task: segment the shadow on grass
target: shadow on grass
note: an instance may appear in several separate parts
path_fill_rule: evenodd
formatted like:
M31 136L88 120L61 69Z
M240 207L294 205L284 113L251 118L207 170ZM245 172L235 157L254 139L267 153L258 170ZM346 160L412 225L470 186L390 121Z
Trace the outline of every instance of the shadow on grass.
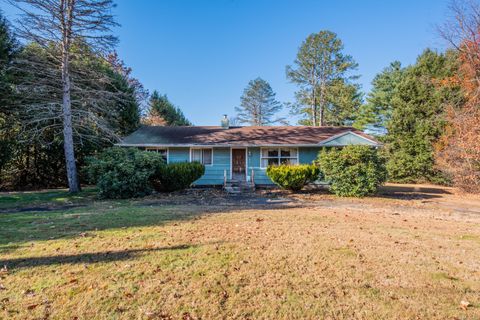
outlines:
M305 207L304 203L288 199L277 198L273 199L254 194L229 196L224 193L196 192L172 195L161 195L144 199L99 201L91 199L86 203L81 203L84 207L66 208L58 208L52 211L31 211L0 213L0 253L6 253L13 251L31 241L39 241L74 238L81 236L83 233L113 229L125 229L139 227L160 226L170 223L196 219L206 214L221 213L250 209L264 210Z
M378 196L384 198L388 198L400 200L417 200L442 198L444 194L445 195L451 194L451 192L441 187L427 186L429 187L410 185L412 186L398 185L386 185L379 188Z
M163 251L186 250L192 248L198 247L198 245L178 245L176 246L142 249L136 249L117 251L111 251L91 253L86 253L71 255L61 255L38 257L19 258L3 260L0 260L0 265L5 266L9 269L18 269L23 268L44 266L68 264L80 264L103 263L128 260L136 257L141 254L151 252Z

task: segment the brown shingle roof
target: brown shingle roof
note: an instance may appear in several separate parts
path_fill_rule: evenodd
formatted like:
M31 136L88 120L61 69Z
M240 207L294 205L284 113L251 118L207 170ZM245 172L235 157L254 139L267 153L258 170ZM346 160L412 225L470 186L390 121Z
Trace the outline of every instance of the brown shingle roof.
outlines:
M212 145L219 146L260 146L283 145L316 145L329 138L348 132L352 132L370 140L376 141L373 137L351 127L323 127L301 126L252 126L223 128L219 126L164 127L165 126L143 126L133 133L123 139L120 145L130 146L153 145L181 145L192 146L197 145L208 146Z

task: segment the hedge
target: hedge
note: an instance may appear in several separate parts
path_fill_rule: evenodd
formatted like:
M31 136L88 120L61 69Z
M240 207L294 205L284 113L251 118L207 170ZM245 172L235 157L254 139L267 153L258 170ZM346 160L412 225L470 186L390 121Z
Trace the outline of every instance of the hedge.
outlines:
M387 173L385 166L385 161L378 153L376 149L368 146L360 146L352 145L339 149L335 148L322 150L319 154L317 162L324 176L325 180L331 184L330 191L339 196L344 196L361 197L375 193L380 185L386 181Z
M192 162L190 163L185 162L181 163L173 163L160 167L156 174L153 178L153 185L157 191L163 191L170 192L184 189L190 187L192 183L201 177L205 172L205 166L197 162Z
M302 164L304 165L273 165L268 167L266 171L267 176L277 185L283 189L294 191L298 191L302 189L305 185L318 179L320 174L320 171L318 167L314 165Z
M100 197L105 198L123 198L140 197L150 194L153 190L151 183L152 176L164 165L164 161L160 154L152 152L148 152L133 148L126 148L115 147L104 150L99 156L87 158L87 163L85 170L88 180L92 183L96 183L100 191Z

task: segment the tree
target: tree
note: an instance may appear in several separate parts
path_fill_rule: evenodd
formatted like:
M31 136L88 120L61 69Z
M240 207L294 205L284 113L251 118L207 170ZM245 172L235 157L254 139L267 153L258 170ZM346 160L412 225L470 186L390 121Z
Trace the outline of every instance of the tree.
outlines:
M240 107L236 107L235 110L237 112L236 121L240 123L246 123L253 126L263 126L272 124L284 120L281 118L274 118L275 114L279 112L282 108L282 104L275 99L275 94L268 82L260 78L255 79L250 81L245 89L241 98L241 102Z
M376 75L372 82L373 89L368 94L366 104L362 105L354 125L359 129L363 129L367 128L379 132L384 132L388 122L391 118L393 107L393 97L398 94L397 89L398 86L401 81L404 71L399 61L394 61L380 73Z
M55 97L61 96L61 83L45 78L45 70L41 71L29 68L33 60L38 65L50 66L48 52L37 45L32 44L26 46L17 53L17 57L12 66L12 86L17 89L13 100L19 104L16 108L8 107L16 117L8 122L14 123L12 154L2 176L3 186L10 190L66 187L66 173L61 122L56 114L49 118L50 110L43 107L43 103L55 101ZM121 136L135 130L138 126L143 86L124 71L130 69L126 67L119 68L117 64L93 53L77 54L78 49L88 53L88 47L75 48L75 56L70 65L77 86L72 91L72 110L74 115L78 114L81 118L74 118L75 138L75 154L78 167L81 168L85 163L85 158L111 145L115 141L112 136ZM91 74L97 77L91 80L77 75L80 71L85 74ZM85 176L80 169L79 180L85 182ZM99 128L99 124L105 128L109 128L109 133ZM59 72L58 69L47 68L52 72ZM93 117L95 121L89 120Z
M390 180L402 182L419 182L423 181L438 182L445 182L445 178L439 170L435 168L433 146L442 134L445 128L445 117L444 108L446 104L459 99L459 92L457 87L447 88L439 85L443 79L450 77L454 74L456 67L456 56L452 51L442 54L426 49L417 59L415 65L406 68L391 98L391 115L386 125L388 134L384 137L385 145L385 150L388 158L387 165Z
M188 120L180 109L181 108L176 107L171 103L166 95L161 95L155 90L150 97L148 105L149 110L147 116L143 122L149 125L176 126L190 126L193 124Z
M124 99L120 101L116 105L118 116L115 126L118 135L124 136L129 134L136 130L139 127L142 109L142 105L144 104L148 96L148 92L139 80L131 76L132 69L126 66L124 62L117 56L119 55L115 52L108 55L107 60L110 67L106 69L107 74L112 80L110 85L112 92L116 92L121 91L124 95Z
M344 46L342 41L338 38L336 34L330 31L321 31L318 33L309 35L300 47L294 62L295 66L287 66L286 70L287 78L301 88L296 92L297 103L292 111L306 115L308 120L303 123L315 126L322 126L328 124L328 119L334 117L333 115L351 107L351 100L346 104L340 99L335 101L333 92L336 90L342 92L355 99L356 95L351 94L353 87L347 87L351 85L350 81L359 77L348 74L357 68L357 64L351 56L343 53ZM331 108L327 108L330 103Z
M0 11L0 174L3 169L10 158L12 154L12 149L14 142L13 130L15 122L15 117L8 108L12 101L13 97L13 93L11 87L11 74L9 70L12 61L17 50L17 44L12 34L11 33L7 22Z
M458 68L454 75L442 83L447 89L458 85L462 90L465 99L450 102L446 107L447 119L447 126L436 146L436 162L441 170L447 173L452 179L455 185L469 192L480 192L480 95L480 49L478 44L480 35L480 4L472 1L453 2L451 8L453 19L448 21L439 31L443 38L458 52Z
M43 83L46 90L48 86L56 88L57 83L61 84L60 94L53 96L51 101L39 102L34 103L38 109L40 103L42 118L34 120L39 124L47 118L57 118L62 127L64 152L66 164L67 178L70 192L76 192L80 190L74 146L74 132L79 132L75 126L75 122L81 122L86 119L97 123L100 128L111 131L95 116L101 112L92 112L82 107L87 103L92 108L99 107L98 100L72 100L72 95L77 91L81 91L81 80L90 82L98 80L98 76L91 73L78 72L75 76L72 71L72 61L76 58L74 51L81 57L91 52L98 54L108 53L117 41L116 37L110 35L111 28L117 26L110 11L114 6L112 0L70 0L48 1L26 0L8 0L11 4L18 8L23 14L17 22L16 32L20 37L35 44L44 50L48 55L48 65L40 65L35 61L28 61L32 72L44 75ZM111 98L111 94L103 95L101 89L93 93L88 91L88 99ZM77 97L85 96L87 92L80 92ZM88 50L83 50L81 44L85 44ZM77 104L78 108L74 109L73 104Z

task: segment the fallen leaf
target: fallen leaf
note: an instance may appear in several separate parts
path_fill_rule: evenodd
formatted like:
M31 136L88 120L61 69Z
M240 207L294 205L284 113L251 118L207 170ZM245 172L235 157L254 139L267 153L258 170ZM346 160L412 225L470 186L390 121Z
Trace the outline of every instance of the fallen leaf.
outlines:
M23 294L31 297L34 296L35 296L35 291L32 289L28 289L24 291Z
M463 300L460 302L460 306L463 310L467 310L467 309L470 305L471 304L467 301Z

